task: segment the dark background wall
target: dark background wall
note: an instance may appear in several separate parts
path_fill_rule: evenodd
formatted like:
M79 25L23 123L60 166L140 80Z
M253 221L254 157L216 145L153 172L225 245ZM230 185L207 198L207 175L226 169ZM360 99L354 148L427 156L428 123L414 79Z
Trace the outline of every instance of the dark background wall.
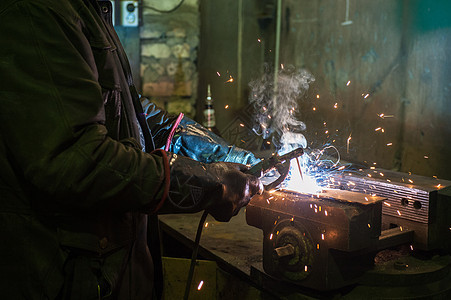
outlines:
M334 139L345 159L361 162L377 163L380 167L431 176L435 175L442 178L451 178L450 168L451 164L451 99L449 95L451 58L446 54L450 51L451 33L450 24L451 6L450 1L417 1L405 0L357 1L349 0L349 15L350 25L342 24L345 20L346 1L287 1L284 4L281 62L289 63L309 69L317 79L311 90L309 99L304 104L304 118L307 124L306 137L314 145L319 146ZM334 135L323 134L325 121L330 132L339 131ZM344 151L348 137L352 136L349 153ZM309 109L312 105L319 108L314 112ZM315 98L314 94L320 94L320 99ZM391 117L381 118L382 113ZM333 107L338 102L338 109Z
M190 0L170 17L156 14L148 15L141 31L142 47L153 47L152 43L171 42L171 36L159 33L182 32L176 41L190 46L188 56L182 58L189 68L183 68L193 92L178 101L194 107L191 115L201 122L207 84L211 85L216 110L217 126L226 138L242 147L257 151L266 143L252 134L252 109L248 106L249 82L258 77L265 62L271 64L275 62L277 6L281 5L281 20L279 63L307 69L316 79L306 96L298 100L301 109L298 117L308 125L304 132L311 148L320 148L327 144L335 145L343 158L349 161L405 172L451 179L451 56L451 2L446 0L286 0L240 0L232 1L210 0ZM141 76L154 56L141 57ZM180 62L180 56L173 55L166 59L174 65ZM148 31L158 32L158 36L148 38ZM147 76L141 77L142 87L147 85ZM161 100L161 96L149 94L157 100ZM180 1L172 0L169 8ZM166 72L164 80L171 80ZM175 108L183 110L183 104ZM193 18L189 22L183 18ZM184 30L173 29L178 26ZM152 3L159 1L145 0Z
M301 107L299 118L306 123L308 129L304 133L311 147L321 147L325 144L335 145L344 159L394 170L451 179L451 59L449 55L451 43L451 1L404 0L348 1L348 16L346 20L346 0L283 0L279 63L309 70L316 79L305 98L299 100ZM207 81L212 83L219 118L218 126L222 131L245 105L248 94L247 83L258 74L264 62L274 62L274 57L277 1L243 1L243 50L237 51L239 32L239 1L228 2L203 0L201 4L201 45L199 55L200 96ZM215 72L236 74L237 64L239 54L242 62L241 95L237 96L237 85L224 85L224 78L215 76ZM235 109L223 110L225 104L233 105Z

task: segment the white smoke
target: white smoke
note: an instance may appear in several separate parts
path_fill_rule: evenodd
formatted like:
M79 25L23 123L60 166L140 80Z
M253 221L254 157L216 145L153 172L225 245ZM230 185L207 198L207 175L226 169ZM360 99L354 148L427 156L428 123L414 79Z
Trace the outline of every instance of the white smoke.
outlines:
M306 129L305 124L296 117L298 110L298 102L305 94L309 87L310 83L314 81L313 75L304 69L297 69L291 66L278 70L276 82L274 79L274 74L268 66L265 66L265 70L261 78L251 81L249 85L251 89L250 100L255 110L255 125L253 129L256 133L266 139L271 138L279 153L283 154L297 147L307 147L307 142L304 136L301 132Z

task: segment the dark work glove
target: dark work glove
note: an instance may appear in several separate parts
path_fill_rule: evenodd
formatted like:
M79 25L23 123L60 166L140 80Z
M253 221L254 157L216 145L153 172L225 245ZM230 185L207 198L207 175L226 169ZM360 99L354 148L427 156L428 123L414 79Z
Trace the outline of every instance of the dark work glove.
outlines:
M239 212L240 208L248 204L252 196L263 191L263 185L257 177L244 173L248 168L244 165L227 162L216 162L208 164L202 163L189 158L170 153L168 153L170 165L170 187L169 194L160 212L165 213L180 213L197 212L205 209L218 221L228 221Z

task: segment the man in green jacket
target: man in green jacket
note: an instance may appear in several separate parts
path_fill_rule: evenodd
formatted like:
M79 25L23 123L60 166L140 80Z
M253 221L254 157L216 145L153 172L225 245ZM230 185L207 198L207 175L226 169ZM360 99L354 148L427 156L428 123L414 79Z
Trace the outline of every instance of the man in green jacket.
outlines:
M183 115L172 116L144 100L144 111L132 80L127 59L111 23L111 3L107 1L83 0L3 0L0 4L0 169L0 298L8 299L149 299L156 295L152 284L155 280L152 259L147 242L148 215L153 222L158 213L207 211L218 220L227 221L261 189L261 182L256 178L241 172L246 169L242 164L251 164L257 161L251 153L229 145Z

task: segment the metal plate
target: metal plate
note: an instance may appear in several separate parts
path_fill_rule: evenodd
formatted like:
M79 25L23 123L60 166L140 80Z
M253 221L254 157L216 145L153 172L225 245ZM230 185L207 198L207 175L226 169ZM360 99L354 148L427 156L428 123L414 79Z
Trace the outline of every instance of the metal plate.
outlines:
M386 198L384 197L373 196L366 194L344 190L332 189L323 189L322 191L312 195L317 198L328 199L351 203L356 203L366 205L376 203L380 201L386 200ZM301 194L301 193L285 190L288 192L297 194Z

